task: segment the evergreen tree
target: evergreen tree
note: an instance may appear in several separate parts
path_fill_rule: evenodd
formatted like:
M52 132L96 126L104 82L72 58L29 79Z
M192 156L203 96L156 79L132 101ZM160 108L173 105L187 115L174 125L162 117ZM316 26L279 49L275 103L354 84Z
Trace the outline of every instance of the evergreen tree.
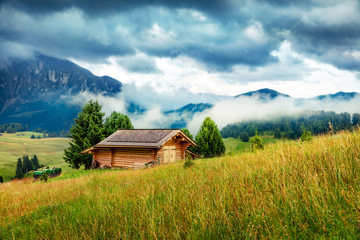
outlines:
M360 124L360 114L358 113L354 113L352 117L352 122L354 126L355 124L355 126L359 124Z
M279 139L281 138L281 133L279 128L276 128L274 132L274 138Z
M23 170L21 158L18 158L17 165L16 164L15 178L19 179L23 178L24 174L23 175Z
M104 125L105 127L105 137L108 137L119 129L132 129L134 128L128 116L115 111L114 111L109 115L111 116L107 117Z
M35 153L34 155L31 159L30 161L32 166L32 169L35 170L39 168L40 166L38 159Z
M64 150L64 160L73 168L79 169L83 164L86 170L91 167L92 159L92 154L81 154L82 151L96 144L104 139L105 133L103 122L103 118L105 114L101 112L102 106L96 101L90 100L82 109L75 120L75 125L73 125L70 131L70 137L71 139L69 143L70 146Z
M0 183L3 183L4 181L2 176L0 176Z
M199 147L197 152L204 157L207 158L218 156L220 156L225 153L225 146L220 133L217 126L213 120L210 117L206 117L202 124L202 125L195 139L195 140Z
M24 174L32 170L33 170L32 167L32 165L30 161L28 156L27 155L23 155L22 160L22 164L23 172Z
M248 142L250 137L249 138L249 134L246 132L242 132L240 135L240 139L244 142Z

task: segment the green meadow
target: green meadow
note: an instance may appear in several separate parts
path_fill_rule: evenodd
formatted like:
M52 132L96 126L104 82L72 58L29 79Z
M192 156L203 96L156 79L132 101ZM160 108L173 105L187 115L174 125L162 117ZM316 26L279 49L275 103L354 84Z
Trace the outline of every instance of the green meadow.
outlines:
M230 137L228 138L224 138L223 140L226 147L226 154L228 155L232 155L244 152L251 151L251 144L249 139L249 142L244 142L238 138L234 138ZM273 138L273 136L266 135L262 136L258 136L261 137L264 144L265 145L271 143L275 143L280 140Z
M65 138L56 138L34 139L30 139L31 135L40 136L42 137L42 134L33 132L21 132L19 133L11 134L3 133L0 137L0 176L3 176L4 181L8 181L14 177L16 167L17 159L25 154L30 156L31 155L36 154L39 159L40 163L46 166L56 166L60 167L66 171L71 171L71 170L62 158L63 153L63 149L67 147L69 139Z
M83 170L65 173L46 182L33 182L31 178L0 184L0 239L360 239L360 129L353 132L344 132L334 135L317 136L310 142L279 141L265 145L265 149L254 152L247 151L217 158L196 160L194 166L184 170L182 162L141 170Z

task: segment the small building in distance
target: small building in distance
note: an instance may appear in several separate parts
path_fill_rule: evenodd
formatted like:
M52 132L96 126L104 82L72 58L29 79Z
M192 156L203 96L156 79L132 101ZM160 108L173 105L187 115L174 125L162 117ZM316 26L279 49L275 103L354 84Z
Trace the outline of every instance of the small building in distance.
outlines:
M197 147L196 143L180 130L176 129L122 129L117 131L99 143L90 148L83 151L82 153L89 153L93 154L93 159L92 168L114 168L137 169L147 166L161 165L174 162L185 159L186 152L188 147L191 146Z

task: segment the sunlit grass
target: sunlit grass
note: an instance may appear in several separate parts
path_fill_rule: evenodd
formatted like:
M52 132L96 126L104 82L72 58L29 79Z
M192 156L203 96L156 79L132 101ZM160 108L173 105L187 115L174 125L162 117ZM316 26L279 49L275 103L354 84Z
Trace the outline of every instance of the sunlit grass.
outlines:
M360 239L360 201L360 131L352 133L346 132L336 135L315 137L313 141L304 143L287 141L266 145L264 150L219 158L197 160L195 166L184 170L182 162L150 169L136 170L79 171L79 175L69 174L46 183L26 181L13 182L0 185L0 238L55 239L176 239L180 238L197 239L321 239Z

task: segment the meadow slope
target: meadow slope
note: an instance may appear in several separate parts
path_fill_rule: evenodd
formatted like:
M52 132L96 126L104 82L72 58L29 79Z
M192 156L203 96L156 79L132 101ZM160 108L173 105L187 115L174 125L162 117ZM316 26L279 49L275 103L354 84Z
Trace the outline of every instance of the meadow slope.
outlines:
M41 164L48 166L57 166L61 168L66 171L72 171L64 161L62 157L64 152L64 148L68 147L69 138L55 138L35 139L31 139L30 136L34 134L36 136L43 134L32 132L20 132L16 134L12 134L2 133L2 136L0 136L0 176L3 176L5 181L9 181L15 174L17 159L25 154L30 156L31 155L36 154Z
M155 239L159 238L178 239L255 239L259 238L278 239L290 239L339 238L360 239L360 233L360 130L344 133L315 137L313 141L304 143L287 141L267 145L264 150L253 153L248 152L237 155L218 158L197 160L195 165L189 169L184 169L181 162L149 169L128 171L114 170L79 171L79 175L68 174L44 183L27 180L5 183L0 186L0 239Z

